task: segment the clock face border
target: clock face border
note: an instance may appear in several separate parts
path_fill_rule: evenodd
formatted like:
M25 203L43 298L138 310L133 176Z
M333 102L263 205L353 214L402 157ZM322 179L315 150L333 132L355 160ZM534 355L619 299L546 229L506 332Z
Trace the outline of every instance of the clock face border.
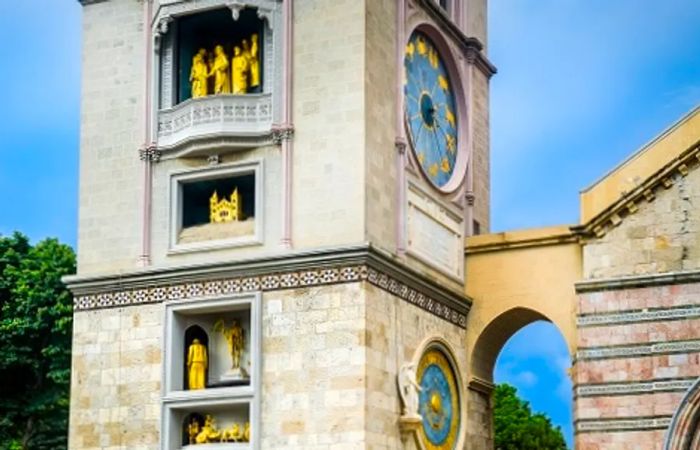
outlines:
M469 161L468 140L468 120L466 96L463 87L455 59L449 45L440 32L431 25L422 22L407 33L404 56L402 60L404 79L402 80L403 120L408 143L411 149L409 153L414 166L418 166L421 175L431 187L443 194L449 194L457 190L465 181ZM409 110L409 102L413 103L414 127L418 122L415 117L418 112L416 106L426 106L427 110L430 102L424 102L422 98L409 98L408 91L408 84L412 75L407 74L407 54L410 50L410 45L418 35L425 38L427 43L435 52L432 58L437 58L438 63L431 66L446 77L453 102L452 114L455 145L455 154L450 175L444 183L437 183L425 167L419 156L421 152L416 141L411 125L411 118ZM446 148L446 144L442 149L434 148L435 156ZM438 130L437 132L443 140L447 140L446 135ZM414 45L414 57L418 57L418 52ZM440 123L446 124L444 113ZM428 126L432 125L428 116ZM432 62L429 57L425 57L427 61Z
M423 420L418 432L421 442L426 450L452 450L458 447L462 440L462 431L464 420L463 413L464 409L459 374L452 355L448 348L441 341L434 341L425 347L418 360L416 367L417 382L421 385L422 390L419 395L419 413Z

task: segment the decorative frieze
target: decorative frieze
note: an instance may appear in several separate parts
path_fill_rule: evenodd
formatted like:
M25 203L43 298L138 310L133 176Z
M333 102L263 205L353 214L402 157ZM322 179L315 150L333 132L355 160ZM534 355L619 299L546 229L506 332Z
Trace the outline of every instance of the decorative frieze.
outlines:
M684 392L690 388L696 380L695 376L690 378L642 381L625 383L608 383L579 385L574 388L576 397L595 397L625 395L649 394L660 392Z
M578 360L586 360L612 358L641 357L647 356L680 353L688 353L700 351L700 340L682 341L653 343L633 345L581 348L580 347L576 355Z
M656 417L619 418L611 419L579 420L575 422L575 428L577 433L590 432L613 432L636 431L648 431L668 428L671 422L671 416L660 416Z
M445 320L462 328L466 328L467 315L472 301L459 294L441 287L409 269L399 265L369 246L361 246L322 252L296 254L255 261L241 261L228 267L214 266L202 266L168 270L135 272L131 276L124 274L93 279L77 277L67 277L65 281L74 294L74 309L78 311L173 301L220 297L234 294L269 291L365 281ZM224 271L230 274L223 276Z
M700 317L700 305L694 305L672 308L663 308L647 310L634 310L610 313L580 315L577 319L577 323L578 327L608 326L640 322L649 322L675 320L688 319Z

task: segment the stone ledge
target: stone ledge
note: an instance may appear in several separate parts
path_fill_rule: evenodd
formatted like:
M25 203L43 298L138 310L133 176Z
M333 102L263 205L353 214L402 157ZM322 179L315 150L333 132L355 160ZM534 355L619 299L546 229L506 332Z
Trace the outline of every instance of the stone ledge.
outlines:
M608 433L613 432L638 431L650 431L668 428L671 423L671 416L655 416L651 417L637 417L621 418L599 419L583 419L575 421L575 433L598 432Z
M74 307L76 311L126 306L175 300L218 297L236 293L290 289L366 281L459 327L466 328L466 320L472 301L462 294L446 288L435 281L404 266L389 255L367 244L355 246L279 254L230 262L163 268L149 268L123 273L88 276L68 276L63 280L74 295Z
M583 293L616 290L630 289L679 284L700 283L700 270L692 270L694 271L672 272L657 274L650 274L629 276L612 278L587 280L580 281L575 284L576 293Z

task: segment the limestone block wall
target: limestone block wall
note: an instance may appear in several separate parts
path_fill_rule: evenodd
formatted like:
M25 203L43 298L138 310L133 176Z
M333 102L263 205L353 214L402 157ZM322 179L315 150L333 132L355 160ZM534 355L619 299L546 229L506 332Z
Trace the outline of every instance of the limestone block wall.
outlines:
M671 272L696 269L700 267L700 246L697 241L700 234L700 211L695 207L700 201L700 171L692 169L686 177L678 175L673 179L674 183L669 189L656 191L656 197L652 202L639 204L637 213L626 216L622 223L602 237L586 244L584 248L584 278L607 278L620 276Z
M119 449L150 450L157 448L159 441L160 403L162 364L162 350L161 346L163 310L162 305L153 305L78 312L74 316L70 422L69 431L69 448L75 450Z
M145 70L145 58L143 40L143 9L141 1L111 1L87 4L83 8L83 47L81 121L80 186L78 236L78 272L83 273L106 272L133 268L139 252L141 221L141 165L137 151L143 143L143 110Z
M490 120L489 97L489 78L479 70L473 69L473 98L472 102L473 108L473 136L474 152L472 158L474 178L474 218L479 224L481 233L488 233L490 229Z
M366 228L366 240L391 252L396 252L398 215L397 168L398 154L395 145L396 131L396 53L396 0L373 0L366 2L365 97L366 136L365 140L366 190L365 194Z
M401 414L401 405L396 380L400 367L413 360L418 350L428 339L438 337L449 343L457 361L460 376L464 377L466 364L466 355L464 330L448 323L372 285L364 284L364 291L366 298L366 394L367 400L365 405L366 423L366 440L364 448L381 449L405 449L399 432L398 419ZM462 378L462 395L465 391L466 379ZM465 414L462 418L462 427L466 429Z
M261 447L265 449L338 449L364 448L366 415L365 410L366 393L365 388L366 339L365 328L366 301L360 283L325 287L279 291L263 295L263 337L262 438Z
M576 441L577 449L596 450L639 449L662 450L664 436L674 414L686 392L700 375L700 355L696 352L700 345L700 284L690 283L580 293L579 298L579 347L574 368Z
M364 188L365 174L364 156L365 140L364 114L365 50L365 2L354 0L304 0L295 2L294 25L294 122L295 128L293 170L293 238L295 247L301 248L362 242L365 234Z

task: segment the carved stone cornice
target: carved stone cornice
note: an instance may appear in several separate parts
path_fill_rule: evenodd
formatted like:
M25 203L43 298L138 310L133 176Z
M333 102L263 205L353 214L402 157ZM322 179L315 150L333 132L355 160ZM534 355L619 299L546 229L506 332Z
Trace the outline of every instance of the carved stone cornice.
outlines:
M79 4L80 2L82 6L84 6L92 4L100 3L108 1L109 0L78 0Z
M65 277L64 281L74 295L74 310L78 311L163 302L169 300L212 298L245 292L271 291L348 283L367 282L454 325L465 328L467 317L472 301L462 294L451 290L394 260L391 256L367 244L357 246L301 252L293 252L237 261L179 267L147 268L119 274Z
M423 8L443 31L454 40L462 51L467 62L478 68L488 79L497 73L497 68L491 63L483 52L484 46L478 38L466 36L462 30L446 13L434 0L415 0L415 3Z
M655 173L639 184L633 189L623 195L615 202L592 219L588 223L572 228L574 232L588 238L602 238L612 229L620 225L626 217L637 212L639 204L646 202L650 203L655 200L657 191L671 188L679 177L686 177L690 171L700 167L700 140L698 140L685 151L662 167Z

